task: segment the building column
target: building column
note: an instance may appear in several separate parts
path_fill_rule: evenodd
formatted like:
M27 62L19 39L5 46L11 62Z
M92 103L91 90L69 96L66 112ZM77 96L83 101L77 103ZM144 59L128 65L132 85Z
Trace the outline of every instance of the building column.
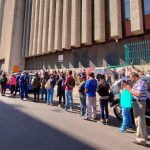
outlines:
M63 22L62 37L62 48L67 49L71 49L71 6L72 0L64 0L63 3Z
M42 41L43 27L44 13L44 4L45 0L40 0L39 3L40 3L39 10L39 17L38 28L38 32L37 47L37 54L41 54L42 52Z
M55 20L56 18L55 23L55 39L54 46L54 50L62 50L62 25L63 11L63 0L56 0L56 15Z
M122 38L122 27L121 12L121 1L119 0L109 0L109 13L110 11L109 15L110 19L109 17L110 21L110 32L111 30L110 35L110 37L113 38L118 38L116 39L121 38Z
M130 6L131 20L131 32L136 35L138 34L142 34L143 32L143 21L142 8L142 4L141 0L130 0Z
M35 8L36 0L32 0L32 12L31 16L32 14L31 19L31 24L30 37L29 50L29 56L32 56L33 52L33 39L34 31L34 27L35 13Z
M91 0L82 0L82 43L86 45L91 45L92 43L92 11Z
M42 53L46 53L48 50L48 35L49 21L49 14L50 4L50 0L45 0L44 7L44 16L43 25L43 29L42 44Z
M72 0L72 4L71 19L71 46L78 47L80 47L81 41L81 36L80 38L81 34L81 25L80 27L81 23L81 0Z
M50 3L50 9L49 20L49 24L48 39L48 51L46 52L54 52L54 48L55 34L55 14L56 12L54 11L58 11L56 9L56 2L59 3L55 0L51 0Z
M27 19L28 21L28 14L29 8L28 10L29 4L29 0L26 0L25 3L25 10L24 23L23 36L22 46L22 50L21 53L22 57L25 57L25 51L26 39L27 29L28 23Z
M32 54L33 56L37 55L37 46L38 32L38 27L39 23L38 25L39 17L39 8L40 4L39 0L36 0L35 7L35 14L34 27L33 43L33 49Z
M29 49L30 37L30 33L31 29L30 31L31 27L32 24L30 23L32 22L31 18L32 8L32 0L29 0L28 10L27 19L27 23L26 36L25 50L25 57L28 57L29 55Z
M94 0L94 40L97 42L105 42L105 1L103 0Z
M0 0L0 44L1 42L1 35L2 31L3 19L4 9L4 5L5 1L4 0Z

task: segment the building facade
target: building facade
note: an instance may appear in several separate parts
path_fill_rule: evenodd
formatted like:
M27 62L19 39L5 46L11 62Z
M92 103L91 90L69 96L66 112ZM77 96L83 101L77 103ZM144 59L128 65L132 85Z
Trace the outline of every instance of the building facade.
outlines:
M31 70L35 70L45 68L47 69L68 68L93 67L94 66L98 67L110 65L115 65L125 62L124 55L124 45L127 43L150 39L150 0L77 0L0 0L0 67L9 72L13 70L13 68L18 67L22 70L24 69Z

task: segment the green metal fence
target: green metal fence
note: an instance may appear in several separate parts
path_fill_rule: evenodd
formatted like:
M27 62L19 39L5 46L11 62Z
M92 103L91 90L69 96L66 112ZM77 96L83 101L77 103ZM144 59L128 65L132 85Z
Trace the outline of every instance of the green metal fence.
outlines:
M144 41L140 41L131 43L124 45L125 59L125 60L127 64L131 64L132 61L133 63L133 64L137 65L150 63L150 40L146 40Z

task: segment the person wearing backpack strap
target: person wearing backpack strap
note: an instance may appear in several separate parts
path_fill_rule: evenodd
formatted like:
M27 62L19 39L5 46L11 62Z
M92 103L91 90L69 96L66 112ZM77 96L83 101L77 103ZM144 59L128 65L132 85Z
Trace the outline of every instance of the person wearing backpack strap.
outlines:
M65 110L68 111L69 107L69 101L70 103L70 107L72 111L73 109L73 98L72 93L73 91L74 83L72 85L72 81L75 82L72 80L74 80L72 75L72 71L70 69L68 72L68 75L65 82L66 86L65 91L66 101L65 106Z

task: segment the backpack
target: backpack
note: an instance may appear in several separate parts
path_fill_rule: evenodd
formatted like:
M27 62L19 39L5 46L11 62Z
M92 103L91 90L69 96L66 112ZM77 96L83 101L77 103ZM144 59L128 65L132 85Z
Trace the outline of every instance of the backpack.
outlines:
M45 89L50 89L51 87L51 83L50 78L46 83L45 85Z
M75 87L75 82L74 78L71 78L70 83L69 83L71 87Z

